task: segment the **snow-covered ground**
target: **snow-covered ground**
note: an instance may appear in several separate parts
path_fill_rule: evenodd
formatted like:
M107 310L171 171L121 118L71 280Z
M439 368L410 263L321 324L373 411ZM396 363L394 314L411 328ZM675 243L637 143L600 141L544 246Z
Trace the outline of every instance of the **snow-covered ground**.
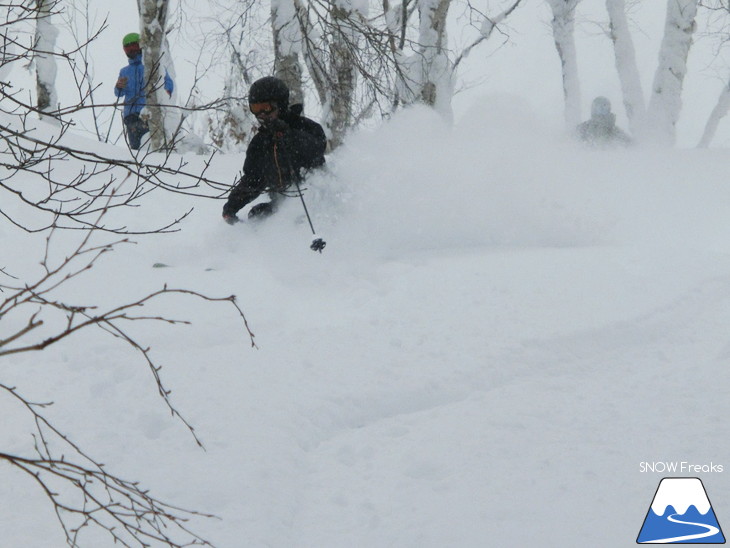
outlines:
M409 109L377 129L356 134L328 161L329 173L312 178L306 196L316 229L328 244L321 255L308 249L312 236L296 198L263 224L228 226L220 218L221 202L152 193L129 217L129 224L169 220L192 205L195 209L176 234L139 238L137 245L120 246L67 291L104 303L120 302L164 286L187 287L215 296L237 295L257 340L253 349L233 309L193 299L162 301L149 311L194 321L191 327L149 323L132 329L152 350L175 405L195 427L207 450L200 450L184 426L167 412L142 357L103 332L82 334L41 353L19 355L2 361L2 378L34 401L54 400L48 416L112 471L138 480L162 499L220 517L194 520L193 527L220 547L335 547L632 546L662 474L641 471L641 462L670 461L730 466L725 421L730 414L730 202L726 150L587 150L567 140L518 99L502 96L482 102L449 127L427 109ZM65 544L45 495L28 478L1 466L0 546L56 548ZM20 235L0 218L4 266L32 269L42 257L44 235ZM18 407L0 399L3 422L0 448L31 453L28 421ZM730 519L730 482L727 473L684 473L702 478L721 526ZM211 173L227 181L240 169L242 156L218 156ZM101 548L112 545L109 538L88 531L81 545ZM80 235L68 232L58 242L70 247Z

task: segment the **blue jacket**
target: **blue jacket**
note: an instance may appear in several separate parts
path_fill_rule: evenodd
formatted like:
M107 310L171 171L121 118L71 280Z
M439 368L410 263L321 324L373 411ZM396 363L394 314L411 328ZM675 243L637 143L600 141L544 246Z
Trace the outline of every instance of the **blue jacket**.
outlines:
M142 60L142 53L128 60L128 66L124 67L120 70L119 77L127 77L127 84L123 89L119 89L115 85L114 92L117 97L124 97L124 107L123 116L126 117L131 114L139 114L145 105L146 101L144 86L144 66ZM164 88L170 95L174 88L174 84L166 69L165 71L164 82Z

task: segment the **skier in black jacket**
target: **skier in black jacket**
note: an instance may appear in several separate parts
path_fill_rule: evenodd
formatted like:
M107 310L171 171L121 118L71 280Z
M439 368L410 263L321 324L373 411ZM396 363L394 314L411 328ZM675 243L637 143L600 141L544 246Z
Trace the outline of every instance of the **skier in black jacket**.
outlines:
M317 123L301 115L302 105L289 105L289 90L282 80L272 77L265 77L253 83L249 92L249 107L259 123L260 127L248 146L241 179L233 188L223 209L223 218L230 224L237 222L236 213L263 193L268 191L270 201L257 204L249 212L248 218L263 217L275 212L282 196L286 196L291 186L302 181L307 171L322 166L325 161L326 138L323 128Z

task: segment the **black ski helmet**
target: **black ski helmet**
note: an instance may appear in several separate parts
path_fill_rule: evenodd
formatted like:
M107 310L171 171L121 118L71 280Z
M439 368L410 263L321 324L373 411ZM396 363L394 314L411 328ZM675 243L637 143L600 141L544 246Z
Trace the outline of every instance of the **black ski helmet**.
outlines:
M276 103L280 110L287 110L289 103L289 90L285 83L279 78L269 76L259 79L252 84L249 91L249 104L268 102Z

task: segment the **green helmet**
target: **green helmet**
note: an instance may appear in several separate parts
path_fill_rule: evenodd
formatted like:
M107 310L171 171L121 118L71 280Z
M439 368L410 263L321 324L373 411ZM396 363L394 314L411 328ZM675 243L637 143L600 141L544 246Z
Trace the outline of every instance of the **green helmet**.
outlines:
M139 43L140 41L140 35L137 33L128 33L130 34L125 35L123 39L123 47L133 43Z

